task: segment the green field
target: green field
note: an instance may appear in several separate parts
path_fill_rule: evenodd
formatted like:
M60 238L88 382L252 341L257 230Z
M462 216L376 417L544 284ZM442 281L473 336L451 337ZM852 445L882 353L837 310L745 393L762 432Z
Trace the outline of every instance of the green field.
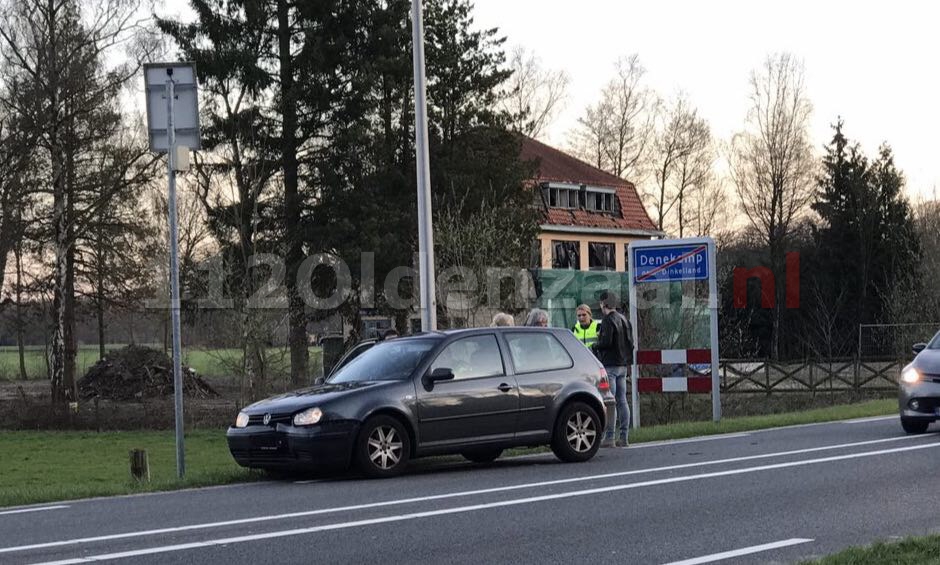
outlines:
M245 470L236 465L228 452L223 429L190 431L186 436L187 472L185 481L176 481L174 435L172 431L150 432L0 432L0 507L95 496L175 489L258 479L262 474ZM631 442L636 443L842 419L891 414L896 411L896 401L883 400L796 413L727 419L720 423L701 422L645 427L631 433ZM128 451L135 448L148 450L152 480L148 485L138 485L130 479ZM506 456L544 451L540 450L510 450Z
M940 534L922 537L912 537L893 542L882 542L866 547L849 549L813 562L805 562L820 565L880 565L884 564L899 565L940 565Z
M242 354L240 349L183 349L183 363L192 367L201 376L216 378L221 377L230 377L237 374L241 365ZM47 367L44 349L40 346L31 346L26 348L24 357L28 379L46 379ZM0 380L19 380L20 376L18 351L16 347L6 346L0 348ZM266 350L266 356L271 375L285 375L289 373L289 349L272 347ZM81 346L78 351L76 362L77 375L79 379L93 365L99 360L99 351L97 346ZM310 347L310 375L320 375L322 349L318 347ZM124 346L116 344L106 346L106 350L117 349ZM163 346L156 346L159 350Z
M175 489L250 480L262 476L239 467L232 459L227 449L224 432L220 430L200 430L187 433L185 438L187 471L185 481L176 480L174 433L170 432L113 432L96 434L92 432L0 432L0 453L4 454L0 461L0 507L46 501ZM139 485L130 477L128 452L133 449L147 449L151 473L150 484Z

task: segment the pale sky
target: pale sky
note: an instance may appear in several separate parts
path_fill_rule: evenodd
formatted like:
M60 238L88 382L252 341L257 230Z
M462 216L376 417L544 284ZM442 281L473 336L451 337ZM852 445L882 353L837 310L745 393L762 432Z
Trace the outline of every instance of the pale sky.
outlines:
M895 151L896 163L906 176L911 197L932 197L940 187L940 12L932 3L903 0L878 5L840 0L777 0L773 3L741 0L645 0L474 0L477 27L498 27L507 40L507 50L519 44L536 53L546 68L567 70L571 78L568 103L548 132L547 142L564 149L568 134L587 105L594 103L605 83L613 76L615 59L636 52L647 71L647 84L667 99L682 90L711 126L714 138L727 140L743 127L748 105L748 78L751 70L759 66L769 53L788 51L804 61L806 72L806 87L813 106L811 140L818 154L832 137L830 126L840 114L845 121L845 133L873 157L881 141L887 141ZM188 16L188 1L167 0L161 13Z
M866 153L873 157L881 141L888 141L895 153L896 165L904 171L911 196L931 197L940 185L940 7L928 2L898 1L881 4L826 0L732 1L539 0L476 0L476 17L479 27L499 27L509 45L521 45L537 53L546 68L567 70L571 78L568 105L549 131L548 141L563 148L584 107L594 102L604 84L613 76L616 57L637 52L647 72L648 85L667 98L682 90L710 123L714 137L725 140L742 128L748 106L748 76L772 52L788 51L805 62L807 91L814 108L810 135L817 152L832 138L830 126L841 114L847 136L860 142Z

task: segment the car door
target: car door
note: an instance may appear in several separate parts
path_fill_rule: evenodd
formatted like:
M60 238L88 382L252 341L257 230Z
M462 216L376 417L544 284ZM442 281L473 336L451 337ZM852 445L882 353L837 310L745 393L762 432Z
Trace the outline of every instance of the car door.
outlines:
M424 375L429 375L437 369L450 369L454 379L432 382L421 376L416 383L418 409L419 433L423 447L438 447L452 444L497 441L511 439L515 433L519 407L519 392L514 377L507 375L498 341L494 332L459 338L443 347Z
M550 435L553 422L551 410L556 396L570 379L574 361L562 343L549 331L543 330L506 332L502 335L506 341L512 362L520 396L520 411L517 429L517 438L529 438L537 439Z

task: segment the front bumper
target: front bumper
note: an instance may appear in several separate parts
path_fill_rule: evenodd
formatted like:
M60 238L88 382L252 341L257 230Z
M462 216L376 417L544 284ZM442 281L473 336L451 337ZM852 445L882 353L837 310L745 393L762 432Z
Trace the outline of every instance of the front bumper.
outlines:
M237 463L245 467L254 468L304 470L326 468L344 468L349 465L353 447L359 428L359 421L329 421L312 426L297 427L281 423L274 426L253 425L242 428L230 427L227 432L227 440L230 452Z
M899 411L900 417L933 421L940 419L940 383L928 379L920 382L912 384L901 383L899 389ZM915 400L918 407L914 408L911 404Z

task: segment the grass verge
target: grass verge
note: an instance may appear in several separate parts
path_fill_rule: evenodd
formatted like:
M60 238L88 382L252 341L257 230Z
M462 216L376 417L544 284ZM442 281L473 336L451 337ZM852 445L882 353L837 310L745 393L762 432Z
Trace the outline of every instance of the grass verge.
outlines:
M264 475L243 469L235 463L228 452L224 432L216 430L199 430L186 433L186 478L181 481L176 479L176 462L175 437L173 431L133 432L0 432L0 489L0 507L79 498L159 491L254 480ZM133 449L147 449L152 482L140 485L130 477L128 452Z
M0 432L0 500L0 507L88 497L158 491L255 480L265 475L240 468L232 459L228 451L224 433L220 430L196 430L186 434L186 479L176 480L174 435L172 431L136 432ZM756 430L776 427L891 414L896 412L896 400L877 400L863 403L799 412L727 419L719 423L691 422L642 428L631 433L631 442L636 443ZM133 449L147 449L152 478L150 484L138 485L129 475L129 452ZM534 450L511 450L507 455L529 453Z
M851 548L819 560L804 563L818 565L880 565L888 563L895 565L940 565L940 534L922 537L911 537L895 542L881 542L867 547Z

